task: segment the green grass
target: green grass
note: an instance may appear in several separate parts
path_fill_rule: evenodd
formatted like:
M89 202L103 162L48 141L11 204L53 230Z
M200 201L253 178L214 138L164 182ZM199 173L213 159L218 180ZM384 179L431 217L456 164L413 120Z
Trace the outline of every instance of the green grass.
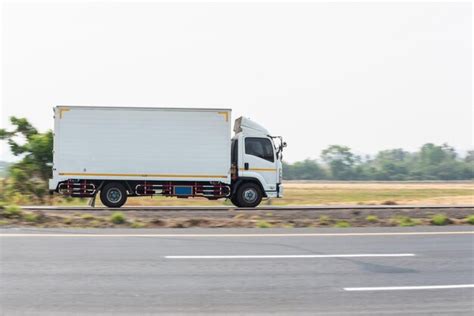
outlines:
M4 217L9 218L19 218L21 217L23 213L19 206L13 205L7 205L9 206L5 206L3 212L1 213Z
M320 216L318 221L320 225L329 225L331 221L331 218L328 216L326 215L322 215Z
M122 224L126 222L126 218L124 214L121 212L114 212L110 217L110 221L115 224Z
M273 225L270 223L264 220L259 220L258 222L257 220L256 227L261 228L271 228Z
M446 215L442 214L435 214L431 219L431 223L434 225L441 226L449 224L450 222L449 218Z
M379 219L376 215L369 215L366 217L366 221L372 223L376 223L380 220Z
M37 214L33 213L29 213L24 215L23 214L23 219L28 222L32 222L35 223L40 221L41 220L41 216Z
M421 222L417 219L412 219L411 217L405 216L400 216L393 219L393 221L399 226L406 227L419 225Z
M0 226L4 226L9 224L9 222L5 220L0 220Z
M339 228L344 228L351 227L351 224L349 222L342 220L337 222L335 222L337 223L333 226Z
M146 227L146 224L138 221L135 221L131 223L130 227L135 228L141 228Z
M471 215L467 217L466 218L467 223L472 224L470 225L474 225L474 215Z
M92 220L87 223L89 224L85 224L89 227L100 227L102 226L102 222L98 220Z

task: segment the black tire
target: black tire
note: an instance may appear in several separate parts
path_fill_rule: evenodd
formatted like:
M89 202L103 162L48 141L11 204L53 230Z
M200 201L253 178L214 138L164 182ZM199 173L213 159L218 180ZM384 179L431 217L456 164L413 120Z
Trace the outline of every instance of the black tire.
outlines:
M126 203L127 199L127 192L124 186L117 182L112 182L107 184L101 189L100 196L101 201L105 206L113 208L118 208L122 206Z
M263 197L262 191L258 185L254 183L248 182L240 185L236 192L236 196L232 198L237 202L236 206L240 207L249 208L255 207L259 205Z
M237 207L241 207L240 206L237 200L236 195L236 193L234 196L230 197L230 200L233 205Z

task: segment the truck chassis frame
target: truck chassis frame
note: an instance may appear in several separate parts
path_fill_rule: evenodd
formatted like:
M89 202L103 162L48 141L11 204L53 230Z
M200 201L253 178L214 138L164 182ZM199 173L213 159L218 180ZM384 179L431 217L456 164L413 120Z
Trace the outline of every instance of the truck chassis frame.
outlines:
M126 180L104 179L69 179L58 184L57 192L65 196L78 197L94 197L106 183L115 182L121 183L127 190L127 196L153 196L155 195L186 198L191 197L204 197L210 199L215 199L228 197L231 193L231 186L220 182L196 182L174 181L148 181Z

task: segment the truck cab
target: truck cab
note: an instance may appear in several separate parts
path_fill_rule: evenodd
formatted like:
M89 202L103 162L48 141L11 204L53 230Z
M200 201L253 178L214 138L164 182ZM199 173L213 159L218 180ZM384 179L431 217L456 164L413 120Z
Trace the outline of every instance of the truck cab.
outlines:
M235 135L232 139L231 152L232 186L231 202L238 207L254 207L260 203L263 197L272 198L278 198L283 196L282 175L282 151L286 144L282 141L281 137L270 136L268 130L247 118L241 117L235 121L234 128ZM275 139L279 139L279 145L275 144Z

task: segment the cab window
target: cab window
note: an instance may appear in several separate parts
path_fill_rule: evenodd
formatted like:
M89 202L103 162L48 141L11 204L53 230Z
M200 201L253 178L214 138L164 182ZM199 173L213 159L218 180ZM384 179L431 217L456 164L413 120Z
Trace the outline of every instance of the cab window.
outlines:
M265 160L272 162L274 162L273 146L271 141L266 138L257 138L249 137L245 139L245 153L251 155L256 156Z

